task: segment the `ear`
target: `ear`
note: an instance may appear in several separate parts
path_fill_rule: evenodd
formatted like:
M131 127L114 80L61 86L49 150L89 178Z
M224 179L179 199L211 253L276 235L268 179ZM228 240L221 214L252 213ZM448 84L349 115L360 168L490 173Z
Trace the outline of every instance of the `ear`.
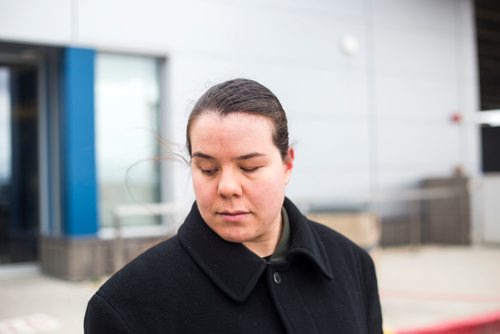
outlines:
M287 155L284 161L284 170L286 178L285 180L287 184L288 183L291 176L291 172L292 172L295 155L294 149L293 148L289 148Z

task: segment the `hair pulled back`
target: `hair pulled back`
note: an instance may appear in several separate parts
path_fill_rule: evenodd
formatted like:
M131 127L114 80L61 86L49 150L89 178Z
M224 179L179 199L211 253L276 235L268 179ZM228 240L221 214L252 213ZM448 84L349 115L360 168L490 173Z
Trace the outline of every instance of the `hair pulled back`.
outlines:
M198 99L193 108L189 117L186 132L186 143L189 156L191 156L192 152L190 136L190 130L193 123L196 119L205 113L212 112L225 116L231 113L235 113L239 112L260 115L268 118L272 121L274 128L272 137L273 142L280 152L283 160L287 157L289 146L289 140L287 120L285 112L277 97L267 88L261 84L252 80L239 78L227 81L215 85L211 87Z

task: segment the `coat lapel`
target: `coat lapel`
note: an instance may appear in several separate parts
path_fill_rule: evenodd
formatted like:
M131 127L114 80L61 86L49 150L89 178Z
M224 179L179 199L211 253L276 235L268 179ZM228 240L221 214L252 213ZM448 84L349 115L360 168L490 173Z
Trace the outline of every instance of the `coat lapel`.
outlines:
M179 230L178 234L179 240L187 252L213 282L216 285L226 294L235 301L242 302L248 297L266 268L266 262L253 253L242 244L228 242L224 240L211 230L203 220L198 210L195 202L186 220Z
M203 220L195 201L189 214L178 232L178 237L181 244L194 261L211 280L218 287L229 297L235 301L242 302L248 298L261 276L266 269L267 263L243 245L226 241L213 232ZM290 200L285 198L284 206L289 217L291 232L290 248L287 255L287 261L293 264L294 257L303 256L315 265L315 266L328 280L333 278L327 255L322 243L308 220L300 212Z
M310 260L316 267L327 279L331 280L333 277L328 254L325 249L323 244L316 232L313 228L312 224L298 209L288 198L285 198L284 206L289 217L291 234L291 241L290 248L287 255L287 260L293 263L293 258L296 256L304 256Z

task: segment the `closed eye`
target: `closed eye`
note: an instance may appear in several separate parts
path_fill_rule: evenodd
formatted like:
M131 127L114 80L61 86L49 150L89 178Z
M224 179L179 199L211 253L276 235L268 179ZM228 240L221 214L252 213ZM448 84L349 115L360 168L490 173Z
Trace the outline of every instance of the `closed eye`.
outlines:
M215 175L215 173L219 170L215 168L213 169L200 169L202 174L209 176L211 176Z
M246 173L252 173L257 171L260 167L261 166L256 166L258 167L246 168L241 167L241 170Z

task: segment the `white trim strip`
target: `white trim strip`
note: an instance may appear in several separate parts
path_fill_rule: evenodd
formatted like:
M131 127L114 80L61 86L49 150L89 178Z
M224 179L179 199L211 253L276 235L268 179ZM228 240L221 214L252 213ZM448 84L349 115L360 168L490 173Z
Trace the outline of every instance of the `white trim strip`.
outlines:
M500 108L499 110L495 110L483 111L477 113L477 115L478 123L481 124L493 126L500 126Z

